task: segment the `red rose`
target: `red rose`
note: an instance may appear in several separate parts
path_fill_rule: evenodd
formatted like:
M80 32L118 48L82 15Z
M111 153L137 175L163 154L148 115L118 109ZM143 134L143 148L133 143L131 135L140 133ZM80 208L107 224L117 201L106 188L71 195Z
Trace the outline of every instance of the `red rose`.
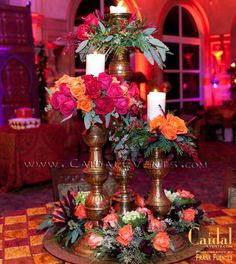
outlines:
M103 89L106 90L107 90L110 85L112 81L112 76L109 75L104 72L102 74L101 72L98 76L98 79L102 84Z
M85 208L83 204L78 204L80 205L76 206L75 211L74 213L77 218L79 219L83 219L87 217L86 214Z
M94 99L95 107L95 113L99 115L105 115L110 112L112 112L114 108L114 104L112 99L108 97L101 97L103 98Z
M119 97L121 98L117 98L114 100L115 104L116 112L121 115L123 115L127 113L129 106L129 99L125 97Z
M145 201L143 196L137 195L136 194L135 201L137 206L142 208L143 207L145 206Z
M112 97L120 97L124 95L124 91L120 86L118 83L111 83L111 84L108 88L106 94L107 96Z
M98 26L98 23L99 19L92 13L83 18L85 24L96 26Z
M77 36L79 40L84 40L88 39L87 33L91 30L90 29L89 25L85 24L82 24L78 26L77 32Z
M117 224L118 222L118 218L119 218L117 214L115 213L111 213L109 214L104 218L103 219L104 227L109 227L109 225L114 228Z
M71 94L70 90L66 84L67 83L61 83L59 86L59 88L60 92L67 96L70 96Z
M139 91L138 87L136 83L132 82L130 85L130 87L128 89L128 96L130 96L132 98L138 99L139 97Z
M98 98L101 94L101 88L102 84L101 82L97 80L97 78L92 75L88 75L86 76L82 76L82 80L83 78L85 82L85 94L89 96L92 99Z

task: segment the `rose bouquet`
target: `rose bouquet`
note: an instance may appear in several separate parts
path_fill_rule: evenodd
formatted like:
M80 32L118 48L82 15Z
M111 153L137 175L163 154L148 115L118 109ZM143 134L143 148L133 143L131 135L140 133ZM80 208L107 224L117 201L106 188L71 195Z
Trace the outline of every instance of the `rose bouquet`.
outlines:
M151 34L156 33L156 28L152 27L147 27L144 22L137 18L135 14L127 18L117 19L117 17L112 18L112 14L108 20L102 19L98 11L90 14L83 19L84 23L78 26L77 34L70 34L67 38L68 47L78 45L76 52L80 54L80 60L85 61L87 54L96 52L106 54L107 56L112 52L116 53L117 55L123 53L128 48L136 48L140 50L151 64L157 63L161 69L164 65L163 63L166 58L166 53L170 53L168 47L162 42Z
M171 202L170 210L165 219L166 226L173 228L177 233L182 233L187 232L191 229L197 226L198 227L201 223L205 222L209 222L209 219L205 215L204 211L201 207L201 201L196 201L194 195L188 191L179 189L175 192L169 190L165 190L166 195Z
M149 156L156 147L162 152L169 153L173 149L175 149L178 155L182 155L186 153L192 157L196 161L198 161L198 156L195 143L194 142L195 137L192 132L191 128L188 128L183 119L180 118L171 113L160 115L148 122L143 122L142 128L136 127L130 131L129 140L128 144L137 148L144 150L145 157Z
M63 120L70 118L77 113L77 110L81 110L84 116L84 121L86 129L89 129L91 125L97 123L104 124L108 127L112 118L117 118L128 113L131 110L136 107L140 108L140 103L138 100L138 94L139 94L137 85L134 83L129 84L119 77L114 76L104 73L100 73L98 77L91 75L85 75L77 77L72 77L65 75L55 82L55 87L49 91L50 97L50 105L46 108L48 109L52 108L59 111L65 119Z
M134 263L138 264L145 262L152 257L163 254L171 247L170 239L166 231L166 225L164 221L159 220L154 217L149 209L139 207L134 211L128 212L121 216L119 216L113 211L103 219L103 226L100 228L91 229L87 241L88 245L91 249L95 249L95 257L99 259L106 257L111 257L116 258L121 263L127 264Z
M45 221L38 227L41 231L46 229L51 231L55 236L58 242L66 247L70 246L78 240L83 234L88 223L86 220L86 214L84 205L86 197L88 194L88 192L77 192L79 193L68 192L68 195L64 197L63 201L54 204L54 208L51 214L47 215Z

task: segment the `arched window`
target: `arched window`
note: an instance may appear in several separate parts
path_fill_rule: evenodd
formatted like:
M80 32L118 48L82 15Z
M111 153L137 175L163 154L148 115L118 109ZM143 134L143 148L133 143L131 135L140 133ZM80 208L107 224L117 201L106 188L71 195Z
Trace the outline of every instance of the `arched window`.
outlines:
M181 6L174 6L167 15L163 27L163 40L174 55L169 55L166 62L166 68L163 74L163 81L171 83L171 88L167 95L167 109L172 110L176 109L179 110L183 108L186 109L198 107L202 102L200 87L200 71L201 73L200 64L200 39L197 26L192 16L187 9Z

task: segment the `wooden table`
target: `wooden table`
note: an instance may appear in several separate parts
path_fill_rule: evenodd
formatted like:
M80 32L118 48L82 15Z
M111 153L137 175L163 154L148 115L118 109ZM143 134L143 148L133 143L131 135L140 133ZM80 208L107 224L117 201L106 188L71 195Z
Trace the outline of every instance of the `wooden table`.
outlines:
M65 263L46 252L42 245L43 234L37 233L37 228L44 218L46 213L50 210L53 204L48 204L44 206L14 212L10 215L0 218L0 264L62 264ZM224 252L229 252L224 254L232 255L232 260L211 261L195 259L196 257L180 262L180 264L209 264L224 263L231 264L236 263L236 209L229 209L223 208L210 204L204 204L203 207L207 212L208 216L212 218L215 222L215 225L207 226L208 231L212 234L216 232L216 227L219 227L221 234L227 236L229 227L231 227L233 231L233 247L216 248L208 250L211 255L215 254L220 257Z

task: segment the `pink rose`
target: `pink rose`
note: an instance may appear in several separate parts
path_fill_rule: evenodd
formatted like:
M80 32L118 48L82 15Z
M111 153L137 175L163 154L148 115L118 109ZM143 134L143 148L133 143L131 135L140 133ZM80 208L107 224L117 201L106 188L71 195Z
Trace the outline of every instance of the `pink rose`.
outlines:
M108 88L106 94L107 96L112 97L120 97L124 95L124 91L123 90L118 83L111 83L111 84Z
M102 244L103 240L103 237L97 234L93 233L91 233L90 236L89 236L87 241L88 245L91 249L95 249Z
M114 100L116 111L118 114L123 115L127 113L129 106L129 99L125 97L119 97L121 98L117 98Z
M60 92L67 96L71 96L71 94L70 90L66 84L67 83L61 83L59 86L59 88Z
M92 13L83 18L85 24L96 26L98 26L98 23L99 19Z
M143 207L144 208L139 207L135 210L140 213L145 213L148 217L148 219L152 219L153 218L153 214L152 214L151 210L147 209L149 208Z
M109 214L104 218L103 219L104 227L109 227L109 225L114 228L117 224L118 222L118 218L119 218L117 214L115 213L111 213Z
M73 114L73 113L77 107L76 100L71 97L66 97L64 101L60 104L60 111L65 117L70 115Z
M77 36L79 40L84 40L88 39L87 33L91 30L90 29L89 25L85 24L82 24L78 26L77 32Z
M98 76L98 80L102 83L102 88L105 90L107 90L110 85L112 81L112 77L104 72L102 74L101 72Z
M55 110L58 110L60 108L60 104L65 100L66 96L62 93L58 91L55 91L57 92L53 93L51 98L50 103Z
M194 209L189 208L189 209L184 210L183 214L182 219L188 222L190 222L194 221L195 215L196 213Z
M136 83L132 82L130 85L130 87L128 89L128 96L130 96L132 98L138 99L139 97L139 91L138 87Z
M106 97L102 97L100 98L94 99L95 109L95 113L99 115L103 115L103 116L110 112L112 112L114 108L114 104L112 98Z
M179 194L181 198L185 198L194 199L194 195L188 191L179 189L177 191Z

